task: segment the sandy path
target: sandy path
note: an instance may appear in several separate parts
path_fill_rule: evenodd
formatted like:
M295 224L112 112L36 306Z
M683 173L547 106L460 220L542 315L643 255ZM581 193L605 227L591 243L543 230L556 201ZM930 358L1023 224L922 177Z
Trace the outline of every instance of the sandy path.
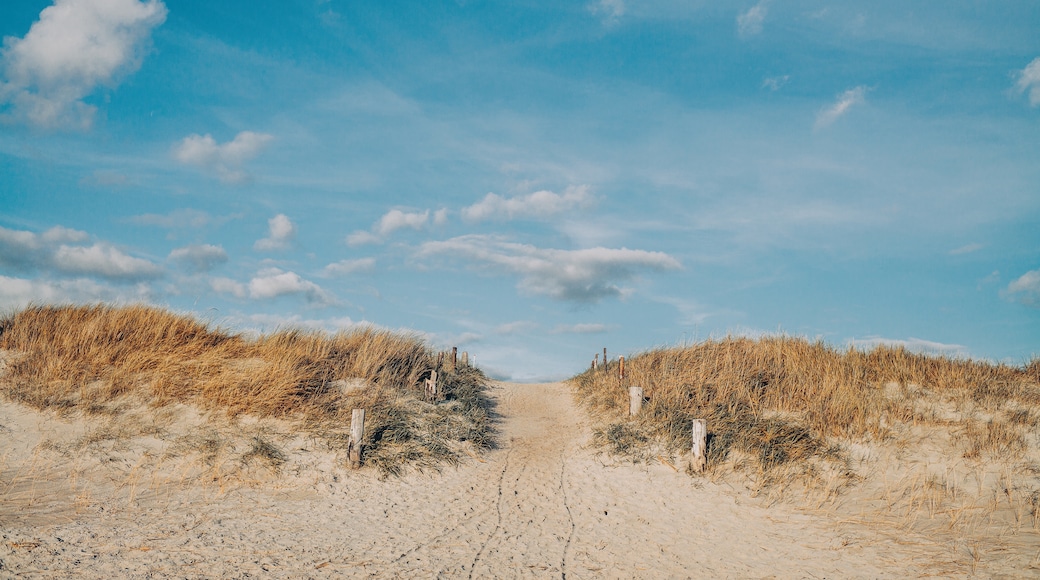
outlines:
M212 487L163 490L128 501L95 501L86 509L41 521L0 517L0 576L77 577L427 577L478 578L501 577L570 578L696 577L865 578L918 576L929 571L913 549L880 538L839 532L833 524L778 504L767 508L743 494L663 466L610 465L585 447L587 430L565 384L495 384L490 392L501 420L501 448L460 467L379 482L374 473L288 467L279 482L222 493Z

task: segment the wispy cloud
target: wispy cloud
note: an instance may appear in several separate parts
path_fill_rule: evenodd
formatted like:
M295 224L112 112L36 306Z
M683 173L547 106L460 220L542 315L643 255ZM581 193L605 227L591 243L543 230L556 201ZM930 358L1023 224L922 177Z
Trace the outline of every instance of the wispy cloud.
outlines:
M777 91L788 83L790 79L790 75L783 75L779 76L765 78L762 83L762 88L767 88L774 92Z
M549 331L552 334L596 334L605 333L611 329L608 325L597 323L580 323L569 325L558 325Z
M537 328L538 324L532 321L522 320L501 324L494 329L494 333L501 335L511 335L530 331Z
M174 158L182 164L190 165L217 176L222 181L228 183L242 183L249 180L249 174L242 169L246 163L261 153L274 138L272 135L247 131L242 131L231 141L220 144L209 134L204 135L192 134L180 141L173 149Z
M1019 94L1028 93L1031 106L1040 106L1040 57L1037 57L1028 64L1023 70L1019 72L1017 81L1015 87Z
M466 235L448 240L423 243L418 253L419 257L445 255L493 266L520 277L519 289L530 294L545 295L555 299L584 303L597 302L605 298L625 296L630 291L618 285L634 279L639 271L660 271L680 269L680 262L665 253L626 249L594 248L578 250L543 249L530 245L508 242L496 237L480 235Z
M214 218L208 212L192 209L180 209L164 214L144 214L130 217L127 221L136 225L149 226L154 226L166 229L202 228L214 222Z
M762 0L757 4L738 15L736 20L738 33L741 38L745 38L760 34L763 29L763 24L768 12L768 0Z
M22 38L5 37L1 64L5 78L0 84L0 105L7 105L14 119L44 128L90 128L97 108L83 102L99 85L115 87L122 76L135 71L141 63L150 32L165 20L167 9L161 1L111 0L100 2L93 0L56 0L54 4L41 12L39 19Z
M846 114L853 107L865 102L866 87L861 85L843 92L834 103L820 112L817 116L814 128L819 129L827 127Z
M169 253L169 259L180 264L190 270L196 272L206 272L212 270L215 266L228 262L228 256L223 247L207 244L197 244L174 249Z
M328 277L343 276L359 272L371 271L374 267L376 263L376 258L347 259L329 264L322 270L322 275Z
M961 255L966 254L973 253L985 247L983 244L977 243L971 243L954 249L949 251L949 255Z
M588 8L591 13L600 17L603 23L608 26L615 26L626 12L626 6L624 0L598 0L588 5Z
M900 347L915 353L945 355L950 356L965 357L969 356L968 348L962 345L941 343L912 337L905 339L895 339L879 337L870 337L862 339L853 339L849 341L852 346L859 349L868 350L879 346Z
M259 240L254 243L254 249L260 251L266 251L281 250L290 247L296 235L297 229L295 224L284 214L279 214L268 220L269 228L268 236Z
M1040 268L1026 273L1010 283L1004 293L1006 297L1026 305L1040 307Z
M507 198L489 192L481 201L462 209L461 213L464 220L474 222L491 219L511 219L527 217L545 218L577 208L590 206L594 200L587 185L569 186L561 195L546 189L525 195Z

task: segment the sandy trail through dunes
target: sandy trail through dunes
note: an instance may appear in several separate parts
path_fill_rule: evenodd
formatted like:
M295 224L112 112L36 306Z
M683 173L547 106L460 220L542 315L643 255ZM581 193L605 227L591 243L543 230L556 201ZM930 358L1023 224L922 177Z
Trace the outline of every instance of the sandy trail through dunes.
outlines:
M59 483L36 482L35 518L13 512L12 495L0 509L0 576L59 577L311 577L592 578L710 577L725 578L856 578L913 577L933 570L935 551L863 533L838 532L835 524L778 504L767 508L740 492L660 466L617 465L585 448L588 431L565 383L531 385L495 383L490 391L500 422L500 447L480 459L438 473L416 474L381 482L371 471L349 472L331 466L320 452L300 444L280 474L261 484L221 492L216 485L139 485L131 499L126 478L94 476L91 495L72 506L71 498L61 496ZM33 446L22 408L6 404L0 417L10 443L7 469ZM36 430L53 428L57 421L36 417Z

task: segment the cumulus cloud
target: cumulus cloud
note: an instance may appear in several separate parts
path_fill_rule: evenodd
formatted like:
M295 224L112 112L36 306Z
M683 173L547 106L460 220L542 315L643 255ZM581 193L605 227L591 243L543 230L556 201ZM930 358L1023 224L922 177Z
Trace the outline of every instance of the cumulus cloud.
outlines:
M866 86L859 86L846 91L840 95L835 103L821 111L817 116L815 124L815 129L820 129L828 126L844 115L854 106L865 102Z
M348 235L346 240L348 245L352 247L361 245L382 243L387 236L402 229L422 230L430 220L430 210L409 212L398 209L392 209L381 217L372 227L371 231L359 230ZM447 217L447 210L438 210L434 217L435 222L443 223Z
M161 1L115 0L56 0L54 5L45 8L23 38L6 37L0 57L4 78L0 83L0 105L6 105L14 119L47 128L89 128L97 108L82 101L100 85L114 87L122 77L134 71L140 66L151 31L165 20L167 9Z
M510 198L506 198L490 192L481 201L462 209L462 218L468 221L474 222L492 219L509 219L529 217L544 218L559 214L572 209L591 205L593 198L587 185L568 187L561 195L547 190Z
M1040 57L1037 57L1026 66L1018 75L1018 79L1015 86L1016 90L1019 94L1028 93L1029 101L1032 106L1040 106Z
M112 245L104 243L96 243L90 246L75 246L61 245L55 251L52 259L55 267L65 273L93 275L117 279L135 279L159 276L163 272L159 266L147 260L130 256Z
M273 139L272 135L247 131L242 131L232 141L220 144L209 134L204 135L192 134L182 140L174 147L173 155L176 160L184 164L194 166L215 175L222 181L228 183L241 183L249 180L249 175L244 171L243 166L262 152Z
M322 270L322 274L327 277L343 276L359 272L371 271L374 267L376 262L375 258L362 258L358 259L348 259L329 264Z
M430 213L429 209L423 212L405 212L397 209L393 209L385 214L374 227L375 233L384 237L400 229L409 228L418 230L425 226L429 219Z
M195 272L206 272L218 265L228 262L228 255L222 247L207 244L191 245L172 250L169 255L169 259L179 263Z
M659 271L679 269L681 265L676 259L664 253L623 248L613 249L600 247L577 250L541 249L530 245L507 242L495 237L476 235L467 235L444 241L428 242L422 245L418 253L419 257L445 255L467 259L480 264L490 265L519 276L519 289L530 294L546 295L555 299L585 303L597 302L605 298L622 297L630 292L617 284L635 278L639 271Z
M17 278L0 275L0 309L16 309L23 308L31 303L39 304L91 303L100 301L109 302L125 302L148 301L152 299L152 290L148 284L142 282L129 287L123 286L116 287L85 278L53 281L49 280Z
M290 246L296 235L297 229L294 223L285 214L279 214L268 220L269 228L269 233L267 237L256 241L254 245L254 249L260 251L267 251L284 249Z
M0 227L0 265L26 270L41 270L68 275L91 275L118 280L130 280L156 277L162 274L162 268L146 259L134 257L108 243L98 242L88 246L78 245L89 240L89 236L84 232L57 226L39 234L28 231L12 230Z
M1015 280L1011 282L1005 291L1005 296L1028 306L1040 307L1040 269L1027 272Z
M768 12L768 0L763 0L737 16L737 27L739 36L745 38L756 35L761 33L763 29L763 24Z
M218 293L229 294L237 298L245 298L247 295L247 289L245 285L235 280L224 277L215 277L208 280L212 290Z
M595 334L607 332L610 328L607 325L598 323L580 323L571 325L558 325L549 332L552 334Z
M290 271L283 271L277 268L268 268L260 271L248 284L248 293L250 298L257 299L271 299L288 295L302 295L310 304L320 306L327 306L335 303L335 299L318 285L303 278L294 272Z

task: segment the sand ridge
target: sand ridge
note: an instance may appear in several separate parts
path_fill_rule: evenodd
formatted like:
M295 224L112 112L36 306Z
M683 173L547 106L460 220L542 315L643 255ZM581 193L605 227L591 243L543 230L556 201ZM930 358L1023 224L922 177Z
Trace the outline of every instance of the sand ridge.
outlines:
M618 463L588 448L588 428L565 383L529 384L494 383L489 391L500 432L499 448L456 467L382 480L371 470L347 471L305 441L292 441L290 459L279 474L254 484L219 489L217 484L141 486L135 497L129 499L125 477L101 477L102 467L85 473L92 493L50 510L50 517L28 518L15 509L47 509L44 490L58 465L40 467L39 500L29 507L23 491L9 493L0 505L0 576L186 578L290 577L607 578L891 578L927 575L944 559L939 547L898 541L779 504L766 507L743 491L681 473L668 466ZM22 442L22 462L30 460L31 430L59 429L62 421L33 416L24 408L6 404L0 417L6 436ZM19 457L11 445L4 468L6 482ZM48 453L35 450L37 464ZM51 505L64 501L53 492Z

